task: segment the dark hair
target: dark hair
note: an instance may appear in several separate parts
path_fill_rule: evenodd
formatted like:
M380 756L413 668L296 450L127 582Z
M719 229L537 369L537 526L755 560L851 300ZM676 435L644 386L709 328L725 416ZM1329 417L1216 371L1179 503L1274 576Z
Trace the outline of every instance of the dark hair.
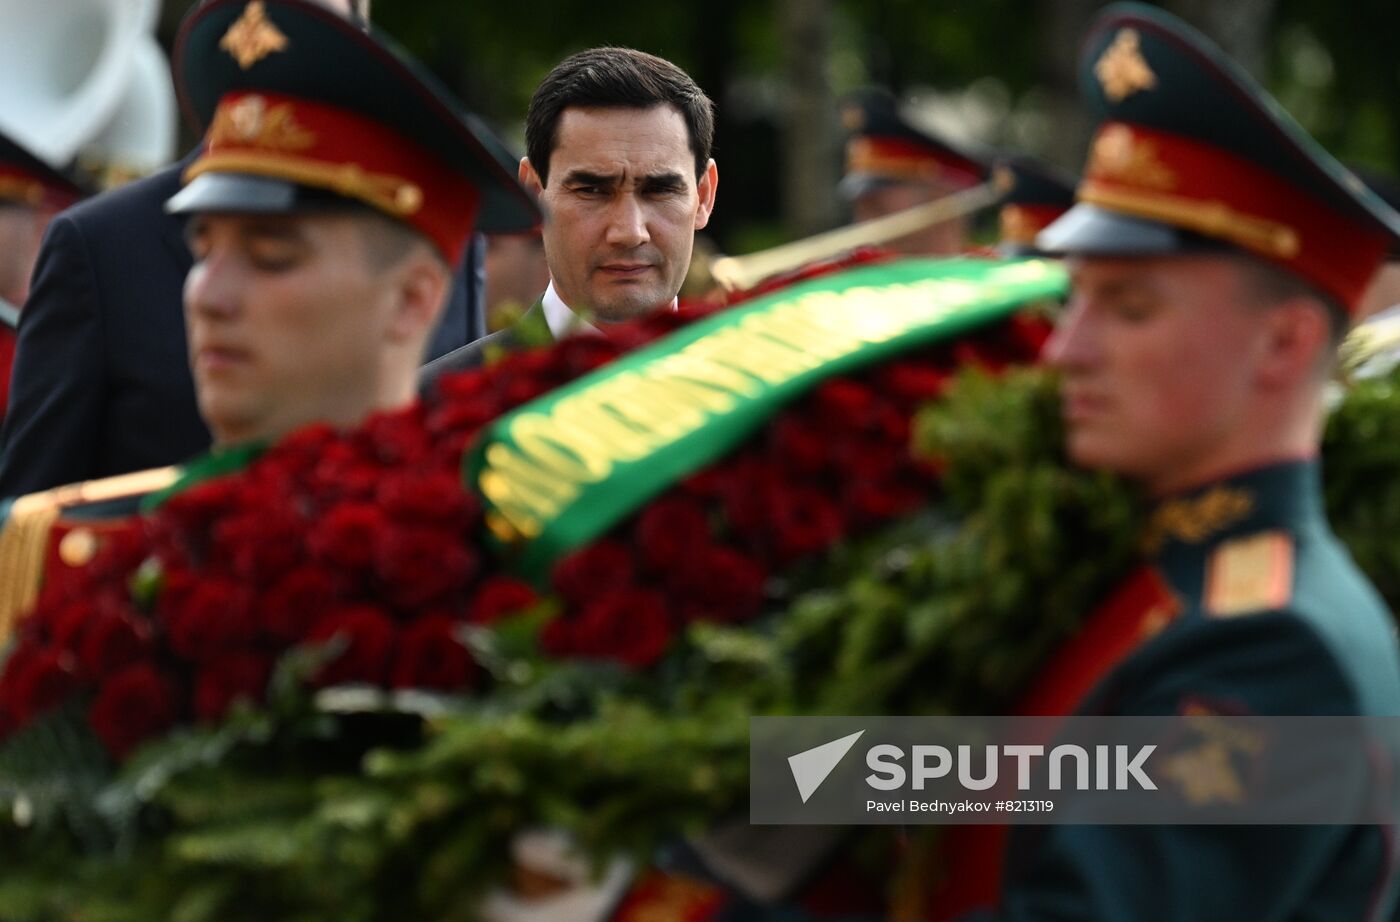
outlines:
M703 173L711 155L714 130L714 104L688 75L670 61L629 48L603 47L576 53L558 64L538 86L528 107L526 122L527 155L542 184L546 183L550 157L557 143L557 126L563 112L572 107L647 108L669 104L679 111L687 126L689 145L695 157L697 178Z

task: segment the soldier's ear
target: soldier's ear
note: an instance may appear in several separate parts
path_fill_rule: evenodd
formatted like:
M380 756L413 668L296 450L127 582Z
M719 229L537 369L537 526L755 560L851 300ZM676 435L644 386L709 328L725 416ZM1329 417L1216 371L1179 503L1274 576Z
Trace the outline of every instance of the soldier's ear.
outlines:
M1282 301L1263 311L1264 337L1258 371L1260 382L1271 389L1291 386L1316 378L1319 369L1329 366L1328 358L1332 351L1332 334L1326 308L1317 299L1299 295Z
M387 331L390 339L396 343L424 341L434 328L447 300L451 282L451 273L446 264L425 243L415 249L393 270L396 277L394 310Z

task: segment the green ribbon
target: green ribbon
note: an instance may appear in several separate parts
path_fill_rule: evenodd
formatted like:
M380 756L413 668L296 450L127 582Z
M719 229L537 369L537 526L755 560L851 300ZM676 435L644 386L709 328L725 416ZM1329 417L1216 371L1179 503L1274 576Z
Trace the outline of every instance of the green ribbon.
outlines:
M190 488L211 479L240 471L247 467L265 452L268 446L266 440L213 450L189 462L182 467L178 479L167 488L154 492L143 499L140 505L141 513L149 513L158 509L173 497Z
M538 581L561 555L593 540L667 487L730 451L787 402L822 381L1005 318L1025 303L1064 296L1068 282L1060 265L1040 260L1005 262L962 260L915 260L860 268L803 283L697 322L515 410L495 421L464 460L464 481L483 498L488 526L499 541L518 548L520 572Z

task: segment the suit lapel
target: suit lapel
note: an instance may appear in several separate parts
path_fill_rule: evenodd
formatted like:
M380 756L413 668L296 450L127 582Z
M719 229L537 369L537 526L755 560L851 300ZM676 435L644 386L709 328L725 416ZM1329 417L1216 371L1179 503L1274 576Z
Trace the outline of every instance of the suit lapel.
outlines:
M538 299L516 322L502 332L498 344L510 349L528 348L555 341L544 311L542 299Z

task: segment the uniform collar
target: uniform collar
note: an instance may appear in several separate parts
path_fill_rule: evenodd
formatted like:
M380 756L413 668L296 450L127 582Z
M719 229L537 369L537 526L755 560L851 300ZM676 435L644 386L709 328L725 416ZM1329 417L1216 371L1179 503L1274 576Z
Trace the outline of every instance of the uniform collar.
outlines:
M1315 459L1282 462L1260 467L1163 499L1151 513L1144 535L1144 550L1150 557L1162 559L1196 548L1206 548L1235 536L1271 529L1280 529L1296 532L1309 525L1325 522L1321 491L1320 465Z

